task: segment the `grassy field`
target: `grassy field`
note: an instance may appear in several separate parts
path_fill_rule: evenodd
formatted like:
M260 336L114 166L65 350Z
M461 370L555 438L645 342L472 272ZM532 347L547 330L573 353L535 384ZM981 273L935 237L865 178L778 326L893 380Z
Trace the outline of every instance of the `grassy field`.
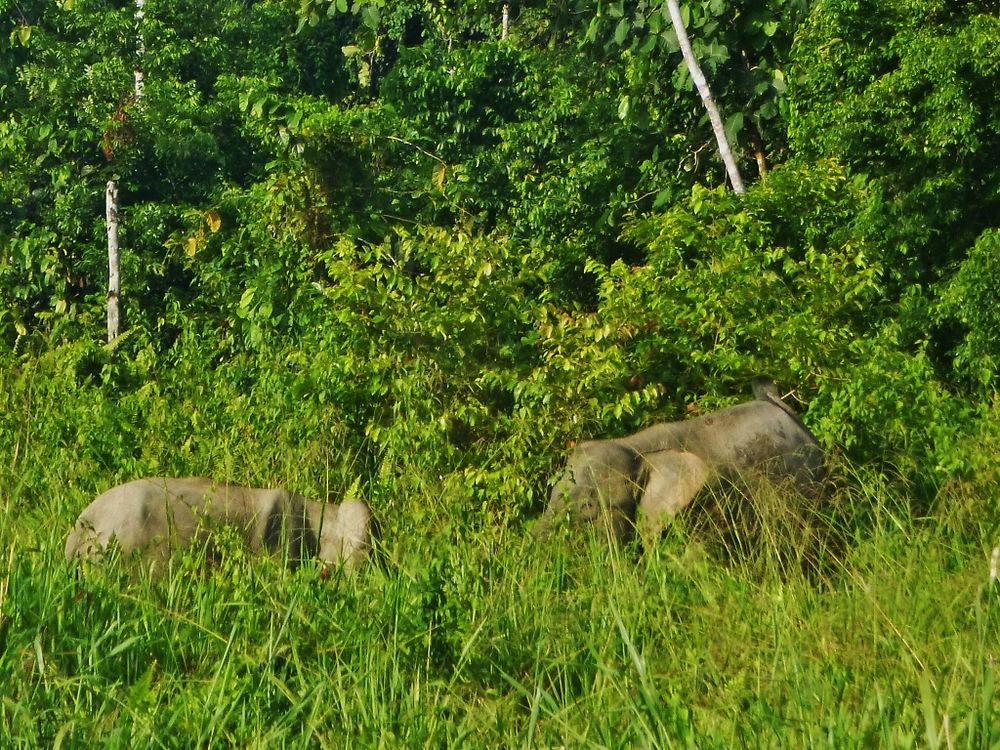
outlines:
M598 536L561 531L540 544L529 535L545 482L529 497L488 489L525 473L520 465L504 474L505 458L450 472L419 451L385 451L375 474L359 485L380 518L384 536L374 564L354 577L323 577L312 564L292 573L275 560L251 561L235 546L209 571L193 552L157 581L116 564L95 567L82 576L62 559L63 542L75 517L97 491L135 476L203 474L250 484L281 484L306 495L338 497L369 470L360 454L340 450L344 428L333 413L285 394L243 391L239 379L189 371L131 384L122 396L59 355L0 372L0 604L0 747L235 747L840 748L861 747L1000 748L1000 703L995 686L1000 637L1000 584L990 577L991 551L1000 541L1000 485L994 475L946 485L918 517L904 481L887 482L872 470L838 470L839 488L812 507L762 491L750 505L721 499L679 519L654 550L615 549ZM527 455L535 450L515 434L509 440ZM497 445L492 456L515 455L510 445ZM467 481L494 472L496 485Z
M764 522L750 540L681 522L648 554L612 549L600 538L563 533L544 545L533 542L522 524L485 528L441 518L421 528L390 517L377 564L354 578L322 578L313 566L291 573L273 560L250 562L236 547L209 573L193 553L156 582L116 564L95 568L78 580L62 558L62 545L73 516L88 498L72 487L53 488L41 504L8 486L0 497L3 516L0 591L0 725L5 747L702 747L899 747L986 748L1000 746L1000 705L994 688L1000 640L1000 590L990 576L990 546L975 535L978 496L956 488L931 518L909 519L886 495L842 492L836 502L871 508L863 533L840 540L838 553L800 565L808 546L787 527ZM751 541L755 551L733 549Z

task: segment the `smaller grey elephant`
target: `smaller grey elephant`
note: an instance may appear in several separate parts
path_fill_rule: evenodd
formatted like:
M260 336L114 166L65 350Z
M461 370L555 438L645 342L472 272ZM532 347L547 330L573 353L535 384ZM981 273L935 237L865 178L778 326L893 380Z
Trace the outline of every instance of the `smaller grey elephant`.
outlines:
M198 543L210 543L212 533L221 527L233 527L251 552L285 556L291 566L297 566L302 560L315 557L328 566L342 565L350 571L364 562L370 552L373 527L372 513L364 500L349 500L339 505L313 502L283 489L257 489L218 483L206 478L145 478L118 485L97 496L81 513L66 541L65 554L67 559L101 556L113 539L125 554L138 550L146 560L166 561L174 550Z

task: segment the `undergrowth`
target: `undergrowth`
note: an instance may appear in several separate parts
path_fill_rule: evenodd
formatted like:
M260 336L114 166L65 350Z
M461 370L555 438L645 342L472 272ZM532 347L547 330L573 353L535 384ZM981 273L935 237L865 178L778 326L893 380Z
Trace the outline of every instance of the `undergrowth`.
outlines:
M654 548L614 547L599 535L562 530L539 542L529 532L546 487L544 475L508 485L517 470L518 431L457 466L398 444L377 451L339 418L335 408L290 397L261 375L244 387L226 371L170 374L122 387L57 359L33 358L5 371L0 394L0 514L0 741L3 747L586 747L603 748L1000 747L1000 705L995 688L1000 636L1000 589L989 569L998 536L1000 483L990 471L946 484L927 513L912 510L905 483L869 469L839 465L825 497L803 501L763 488L742 504L732 497L704 498L704 508L675 520ZM121 480L153 474L204 474L250 484L284 485L309 496L334 498L358 489L373 506L384 533L373 564L355 576L323 578L312 564L291 572L273 560L251 560L236 546L211 570L193 553L158 578L117 563L77 570L63 559L63 542L75 517L95 493ZM985 427L975 447L985 452L996 440ZM555 450L532 466L560 458Z

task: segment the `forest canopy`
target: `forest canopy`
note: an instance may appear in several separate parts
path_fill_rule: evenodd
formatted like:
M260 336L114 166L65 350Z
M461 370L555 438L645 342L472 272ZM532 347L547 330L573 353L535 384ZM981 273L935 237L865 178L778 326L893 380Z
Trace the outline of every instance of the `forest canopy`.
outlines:
M0 351L12 373L44 365L77 386L99 390L125 411L105 414L138 437L154 427L178 433L283 425L292 444L341 440L363 482L378 483L419 451L439 473L458 472L488 508L502 515L539 499L545 474L569 437L614 433L744 397L751 376L765 372L794 390L822 444L854 459L888 466L926 491L981 466L985 457L971 447L994 432L1000 341L998 234L1000 199L1000 25L995 2L787 0L755 5L719 0L681 3L682 14L749 189L740 197L729 188L704 108L685 66L665 6L649 2L278 1L147 0L142 8L112 0L0 0ZM125 333L112 349L103 343L107 269L104 193L109 179L120 186ZM142 450L86 443L93 460L126 475L158 464ZM203 393L192 414L159 415L146 402L153 387L172 400Z

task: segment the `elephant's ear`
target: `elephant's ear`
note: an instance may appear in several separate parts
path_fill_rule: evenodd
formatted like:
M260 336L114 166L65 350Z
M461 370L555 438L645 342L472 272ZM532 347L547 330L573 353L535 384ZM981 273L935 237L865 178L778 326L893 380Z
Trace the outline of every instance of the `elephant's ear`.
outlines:
M665 450L645 455L643 473L646 480L637 511L637 527L644 544L653 543L660 536L667 520L688 507L712 476L712 468L696 454L686 451Z

